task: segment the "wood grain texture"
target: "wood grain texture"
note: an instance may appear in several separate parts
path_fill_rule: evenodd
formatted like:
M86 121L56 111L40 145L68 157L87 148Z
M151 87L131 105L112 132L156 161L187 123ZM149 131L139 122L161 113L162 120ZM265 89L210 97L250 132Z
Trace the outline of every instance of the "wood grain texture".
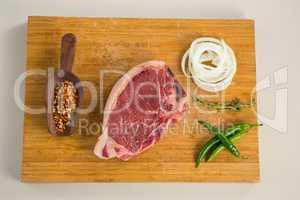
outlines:
M101 133L98 129L102 119L102 109L111 88L118 79L121 74L111 74L100 79L100 73L104 70L113 69L125 72L135 65L150 60L163 60L168 64L189 95L196 94L212 100L218 101L224 98L230 100L235 97L239 97L243 102L249 102L256 82L254 27L254 22L250 20L203 20L181 19L129 19L107 18L75 18L53 17L29 17L28 23L27 54L27 70L41 69L46 72L49 67L58 67L60 56L60 42L63 35L70 32L75 34L77 38L77 47L73 72L83 81L89 81L95 84L98 94L97 106L92 113L80 118L88 120L89 129L78 128L78 134L71 137L53 137L47 133L46 114L24 114L24 135L22 173L22 181L29 182L138 182L166 182L170 181L183 182L259 182L258 131L254 129L236 143L242 154L249 159L238 160L225 151L213 161L208 163L203 163L199 169L194 168L194 158L200 147L211 137L205 129L195 123L196 119L201 118L215 124L225 122L226 126L231 123L244 121L255 123L257 119L254 110L246 110L240 113L207 113L200 109L198 105L189 100L190 109L184 120L169 129L168 134L155 146L128 162L120 161L115 159L107 160L100 160L92 153L97 138ZM217 94L205 92L197 88L191 80L185 78L180 69L180 61L183 54L193 40L202 36L210 36L223 38L232 47L236 54L238 65L238 69L232 85L225 91ZM44 89L47 77L41 76L31 76L26 79L25 104L33 108L39 108L44 106ZM90 99L90 94L86 90L83 105L88 106ZM101 83L105 89L100 90Z

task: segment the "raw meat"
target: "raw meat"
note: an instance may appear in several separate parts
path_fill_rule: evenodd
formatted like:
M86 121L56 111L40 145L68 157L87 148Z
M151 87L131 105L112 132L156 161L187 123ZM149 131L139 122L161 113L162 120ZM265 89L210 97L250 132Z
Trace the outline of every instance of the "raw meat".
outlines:
M161 137L171 123L180 120L183 116L184 112L188 109L185 91L178 82L171 71L165 63L161 61L151 61L141 64L133 68L128 72L116 83L111 92L106 103L104 111L102 130L102 135L98 138L98 142L95 146L94 153L100 158L107 159L116 157L122 160L128 160L154 145Z

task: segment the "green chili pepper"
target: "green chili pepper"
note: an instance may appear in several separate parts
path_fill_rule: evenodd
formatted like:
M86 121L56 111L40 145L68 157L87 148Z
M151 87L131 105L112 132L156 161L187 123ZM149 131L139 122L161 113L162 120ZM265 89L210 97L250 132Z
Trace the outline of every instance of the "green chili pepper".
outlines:
M216 135L215 137L211 138L202 148L197 157L196 162L196 167L198 167L199 166L201 161L203 160L205 156L211 149L215 149L221 144L219 139ZM225 129L224 134L227 138L228 137L232 136L238 133L242 134L242 133L246 132L251 128L259 125L253 125L246 123L237 123ZM224 146L222 146L222 149L224 149Z
M218 137L226 149L232 153L232 154L238 158L241 158L240 152L236 146L225 136L224 135L219 133L220 134L217 134Z
M203 146L196 159L196 167L198 167L199 166L201 161L202 161L209 150L213 147L220 142L219 138L216 136L212 138ZM228 137L232 135L241 129L238 127L233 127L233 126L228 128L224 131L224 135Z
M204 158L205 156L212 147L220 141L215 137L213 138L203 146L197 157L195 163L196 161L196 169L200 164L200 163Z
M209 156L207 160L207 161L211 161L212 160L225 148L223 144L219 144L212 152ZM231 142L234 142L241 138L241 135L239 134L235 134L237 135L233 135L228 138Z
M232 142L234 142L240 139L242 135L243 135L251 129L251 128L259 126L262 126L262 124L255 124L242 123L234 125L240 127L240 130L236 131L235 133L228 137L228 139ZM212 160L225 148L223 144L221 143L220 142L216 148L214 148L214 149L210 155L207 161L211 161Z
M208 129L210 133L211 133L217 136L220 141L221 141L225 148L229 151L235 156L239 158L240 158L240 153L237 147L217 128L208 123L201 120L198 120L198 122Z
M258 126L259 125L254 125L247 123L237 123L225 129L224 134L227 138L228 137L231 135L238 134L238 133L242 134L246 132L251 128L254 126ZM227 135L225 134L231 130L233 129L238 130L234 132L234 134ZM213 149L217 148L221 143L220 142L214 145L216 146L213 147L211 148Z

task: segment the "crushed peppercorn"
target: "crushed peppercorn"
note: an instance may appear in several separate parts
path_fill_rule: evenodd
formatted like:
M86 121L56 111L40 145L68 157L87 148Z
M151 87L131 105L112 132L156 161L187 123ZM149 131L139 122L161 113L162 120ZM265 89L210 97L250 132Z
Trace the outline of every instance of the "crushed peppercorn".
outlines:
M65 80L65 81L60 82L56 85L54 93L53 110L53 117L57 131L63 133L66 129L70 125L72 121L71 120L72 115L76 110L78 103L78 92L76 88L72 82L70 81Z

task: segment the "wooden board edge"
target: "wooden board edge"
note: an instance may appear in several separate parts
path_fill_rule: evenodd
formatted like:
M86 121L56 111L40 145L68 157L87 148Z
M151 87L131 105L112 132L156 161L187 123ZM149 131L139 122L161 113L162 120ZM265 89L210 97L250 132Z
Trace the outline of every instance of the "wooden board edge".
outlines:
M52 20L59 19L71 19L69 20L75 19L73 20L80 19L99 20L99 19L106 20L154 20L164 20L177 21L175 20L182 21L218 21L231 22L229 21L238 22L246 22L251 24L255 24L255 20L250 18L244 18L246 19L240 18L192 18L182 18L154 17L106 17L98 17L86 16L82 17L70 16L49 16L31 15L33 16L28 16L28 21L33 21L39 19L39 20L44 19L54 19Z
M25 155L24 147L25 141L25 120L26 114L27 113L23 112L23 119L22 142L22 152L21 165L20 176L20 181L23 182L24 178L24 167L25 159L24 161ZM29 37L30 21L33 19L29 16L27 18L27 24L26 41L26 65L25 69L26 71L28 70L29 60L29 47L28 43ZM25 78L24 83L24 101L26 105L25 99L26 97L26 89L27 91L26 82L27 81Z
M113 179L96 175L92 176L88 173L84 174L77 174L76 179L68 177L68 171L62 175L53 174L49 173L45 173L45 169L42 168L50 162L24 162L21 177L21 182L28 183L86 183L90 182L101 183L177 183L238 183L260 183L260 175L259 164L258 162L252 163L239 163L239 165L245 165L244 168L248 166L254 167L255 171L251 176L235 176L233 177L229 174L224 176L225 173L217 179L215 177L205 176L198 179L188 179L168 178L161 176L154 175L152 179L146 178L143 176L137 176L134 178L127 178ZM32 171L29 170L27 174L26 165L34 165L39 165L40 171L35 171L36 174L32 174ZM63 162L56 162L55 165L66 164ZM98 162L89 162L89 164L94 163L96 166ZM84 165L84 163L79 162L73 164L80 164ZM40 178L41 174L43 175L43 179ZM53 165L53 162L50 163Z

